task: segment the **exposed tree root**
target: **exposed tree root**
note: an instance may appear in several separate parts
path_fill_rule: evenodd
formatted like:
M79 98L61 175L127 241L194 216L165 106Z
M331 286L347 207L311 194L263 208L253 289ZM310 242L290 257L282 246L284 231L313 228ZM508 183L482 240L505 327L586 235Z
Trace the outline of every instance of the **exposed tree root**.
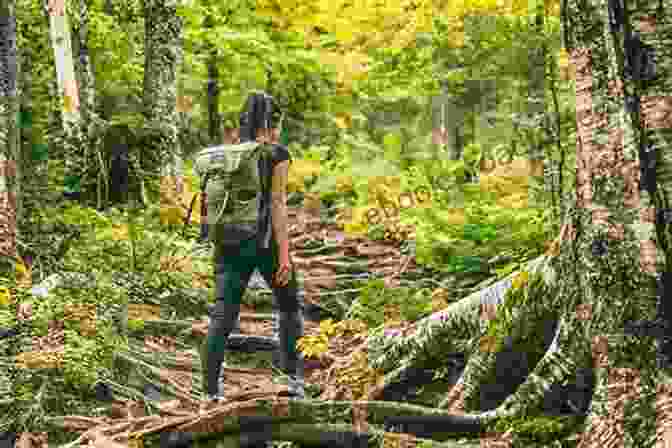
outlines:
M435 440L447 440L454 437L454 432L479 434L482 428L477 417L449 415L429 408L401 403L372 401L368 402L297 400L270 397L225 404L184 417L167 417L151 416L112 426L104 427L95 421L88 422L64 416L60 423L69 429L82 430L87 423L115 442L129 437L148 438L152 435L169 432L190 433L192 439L211 438L220 434L232 434L239 437L241 433L249 433L267 427L268 433L274 440L287 440L314 445L329 438L337 440L341 436L345 446L360 437L367 439L381 437L384 431L375 427L404 432L422 431ZM361 407L366 409L368 428L366 432L353 431L353 407ZM84 433L80 439L87 439L91 433Z
M377 398L384 388L398 380L400 375L410 367L420 367L427 362L434 362L444 354L452 352L461 352L468 356L477 350L478 342L482 328L483 305L502 303L504 290L508 289L515 273L484 290L475 292L442 310L415 323L407 334L397 338L386 337L379 329L370 339L369 360L372 368L387 372L384 383L373 392L372 398ZM547 261L543 255L528 263L529 272L535 272L544 268ZM502 292L495 293L495 289Z

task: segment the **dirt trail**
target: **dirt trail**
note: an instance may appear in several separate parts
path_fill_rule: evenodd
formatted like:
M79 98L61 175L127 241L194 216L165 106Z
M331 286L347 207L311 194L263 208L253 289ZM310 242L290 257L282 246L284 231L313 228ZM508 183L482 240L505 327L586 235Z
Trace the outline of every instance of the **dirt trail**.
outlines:
M131 432L155 432L178 419L192 422L193 428L197 427L201 415L215 407L243 405L245 401L265 397L277 397L286 391L286 386L274 383L270 369L228 365L224 369L225 385L224 392L226 399L222 404L205 406L200 400L194 399L193 384L199 368L190 351L176 351L176 338L145 336L145 351L174 353L179 367L161 370L160 377L180 392L180 396L159 402L160 416L148 417L141 402L129 400L116 400L112 402L109 417L94 418L73 416L65 420L66 429L75 431L102 434L111 443L128 444ZM304 276L304 303L320 305L324 292L340 289L339 271L348 270L348 263L338 264L344 260L359 260L364 262L365 270L382 276L390 287L399 286L398 273L415 267L414 259L402 254L395 244L371 241L366 238L345 235L336 225L324 223L320 218L319 208L313 207L289 208L292 256L297 268ZM345 336L333 342L328 353L320 361L307 359L305 365L305 379L307 383L320 385L322 392L319 399L352 399L348 387L338 384L334 369L348 365L353 354L367 352L362 334ZM242 305L239 334L273 337L272 321L258 317L254 306ZM63 339L62 328L54 327L49 336L34 341L36 347L49 351L48 347L62 349ZM193 322L192 333L203 337L207 335L208 320L205 316ZM305 245L310 242L320 241L333 246L322 255L310 255L316 250ZM305 335L319 334L319 323L305 320ZM25 448L47 446L36 442L43 439L38 438Z

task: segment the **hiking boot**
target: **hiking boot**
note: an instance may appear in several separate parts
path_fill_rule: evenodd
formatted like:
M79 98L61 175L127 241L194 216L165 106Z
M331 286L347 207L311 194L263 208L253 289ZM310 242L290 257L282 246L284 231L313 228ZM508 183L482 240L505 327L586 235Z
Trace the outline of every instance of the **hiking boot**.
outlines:
M305 389L304 384L302 380L291 380L289 387L289 394L291 398L300 399L305 399Z
M225 400L225 398L222 394L218 394L212 395L208 394L206 398L206 401L213 402L221 402Z

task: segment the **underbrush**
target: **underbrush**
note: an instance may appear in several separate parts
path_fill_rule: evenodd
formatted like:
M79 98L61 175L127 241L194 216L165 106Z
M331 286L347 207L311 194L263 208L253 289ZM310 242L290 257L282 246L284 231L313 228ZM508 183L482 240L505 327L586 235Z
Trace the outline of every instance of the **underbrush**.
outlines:
M470 156L463 160L451 160L418 158L404 164L377 155L375 146L351 139L334 149L335 157L327 158L328 148L316 146L304 150L290 168L290 190L309 197L316 197L338 209L335 222L348 234L399 243L412 240L417 263L447 273L488 271L484 261L497 256L508 256L510 261L497 269L496 274L503 276L517 269L521 263L542 253L555 228L554 217L550 207L529 203L527 166L524 160L502 162L492 171L481 175L477 183L465 182L465 173L477 173L476 165L482 160L478 145L470 145ZM357 145L372 153L368 158L359 155ZM551 199L548 194L537 194L545 204Z

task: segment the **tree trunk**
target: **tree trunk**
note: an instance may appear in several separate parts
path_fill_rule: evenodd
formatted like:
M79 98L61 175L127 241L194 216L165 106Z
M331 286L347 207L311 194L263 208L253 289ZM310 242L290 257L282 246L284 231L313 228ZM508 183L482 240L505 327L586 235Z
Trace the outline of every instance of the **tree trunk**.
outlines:
M154 150L158 150L166 162L161 169L162 183L179 195L182 191L182 163L178 135L178 114L176 109L177 93L177 70L182 57L181 37L182 31L182 18L177 15L175 3L164 0L144 0L145 34L144 110L149 125L159 130L162 137L161 142Z
M530 48L528 98L528 114L542 123L545 112L545 69L546 49L542 46ZM528 151L531 169L528 192L528 203L530 207L544 207L543 200L544 183L543 168L546 163L544 155L544 145L536 138L534 143L528 147ZM545 14L543 1L537 1L535 10L533 31L535 36L544 36L544 20Z
M609 446L622 446L624 430L629 440L644 441L653 435L645 417L653 405L650 385L661 380L653 362L654 353L650 338L632 339L624 333L628 321L654 317L656 295L661 302L661 292L655 288L655 274L670 270L670 223L654 219L669 207L672 161L669 148L671 121L663 122L671 107L656 92L669 92L670 77L660 76L645 84L621 78L624 62L621 53L624 29L613 34L609 24L606 1L597 1L570 4L573 41L568 45L577 69L577 114L578 136L583 144L577 145L577 181L576 204L570 204L559 239L559 253L545 256L541 265L546 272L546 294L530 292L535 299L528 305L514 306L514 322L506 326L514 343L535 331L534 326L523 323L540 319L550 309L559 320L554 340L535 364L527 380L495 409L471 416L484 424L493 423L504 417L514 418L539 413L550 385L572 381L579 367L594 367L596 384L582 446L592 446L600 439ZM446 309L446 319L418 323L416 332L395 342L379 343L374 353L386 345L386 354L373 363L387 370L395 368L386 378L385 383L392 382L404 368L425 364L450 348L440 336L449 334L455 339L471 338L477 330L476 295ZM452 411L478 411L477 397L495 369L496 354L487 349L470 357L462 376L442 403ZM654 28L647 24L655 14L658 3L651 1L647 8L630 6L630 24L644 35L642 39L659 55L663 54L664 37L669 36L672 26L659 21ZM638 183L640 164L646 166L647 151L640 151L640 143L644 138L655 145L657 160L654 170L642 169L642 188ZM625 115L623 92L649 105ZM615 397L614 379L630 384L631 393ZM624 421L623 401L630 401ZM470 311L453 312L468 303ZM668 312L662 320L671 320Z
M98 175L97 188L97 208L101 210L109 198L109 175L104 156L101 136L97 129L100 119L96 111L95 78L88 47L89 9L87 0L79 0L79 27L74 37L77 43L78 55L76 66L77 77L80 86L82 123L86 130L85 159L89 159L88 151L94 151Z
M11 275L16 255L16 219L17 213L16 206L17 202L16 191L16 163L19 150L16 120L18 109L17 84L17 34L15 4L14 0L1 0L0 5L0 256L7 259L8 265L3 261L0 271Z
M210 141L210 145L215 145L220 144L222 135L219 112L219 74L217 64L217 50L214 46L208 49L208 58L207 62L208 76L207 90L206 92L208 100L208 125ZM205 20L205 27L212 30L214 19L212 16L208 15Z
M33 130L34 120L32 100L33 79L31 54L27 51L19 51L19 61L20 111L19 152L21 160L17 162L17 171L16 175L17 183L17 237L21 239L21 231L25 223L27 223L33 211L31 207L24 205L29 194L48 188L45 176L39 176L38 166L40 162L36 159L43 157L35 150L37 141ZM31 179L30 185L22 181L25 179Z
M66 150L65 159L66 172L65 187L65 193L74 197L79 197L82 174L76 160L81 158L80 152L81 142L85 141L82 136L79 91L73 59L70 27L64 0L54 2L45 2L50 22L50 34L55 57L58 90L63 96L62 110L65 139L64 144Z
M649 84L619 76L623 73L622 43L626 28L611 29L606 0L571 0L565 22L573 25L567 46L577 69L577 126L581 144L577 144L577 185L575 202L569 204L560 234L548 254L527 265L528 279L516 274L488 299L482 290L415 324L415 333L388 342L378 331L369 340L370 366L389 372L385 382L392 381L396 369L435 362L451 347L445 342L449 335L455 349L465 348L471 340L486 342L471 355L462 376L440 409L378 401L254 400L220 408L195 418L181 417L173 430L203 434L245 433L244 416L255 416L249 421L265 427L273 416L272 426L288 433L270 431L274 438L310 442L342 423L365 428L367 423L414 433L430 433L430 437L440 441L454 433L479 431L510 419L525 419L542 414L544 397L552 385L572 381L580 367L593 368L596 382L580 447L645 446L654 437L650 423L657 383L669 382L653 362L655 349L649 338L634 339L624 333L625 324L636 317L652 318L655 313L656 290L653 273L670 270L670 223L656 221L656 210L669 209L672 163L669 147L669 106L655 94L669 91L672 78L662 75ZM483 413L477 399L496 369L498 349L485 333L499 326L495 341L505 346L516 345L530 354L530 375L496 407ZM642 39L660 55L664 54L672 24L660 21L653 29L634 19L652 17L658 0L641 3L622 21L643 32ZM657 166L642 170L643 187L638 184L640 165L646 167L650 152L639 150L642 139L654 143ZM537 336L549 316L558 321L548 345ZM641 99L642 108L631 108L630 116L624 112L624 95ZM620 376L625 388L613 387ZM508 288L511 294L502 297L501 290ZM375 435L375 428L359 432ZM365 408L365 422L361 421L361 408ZM509 308L511 321L502 311ZM652 194L652 175L656 191ZM307 426L289 426L299 422Z

